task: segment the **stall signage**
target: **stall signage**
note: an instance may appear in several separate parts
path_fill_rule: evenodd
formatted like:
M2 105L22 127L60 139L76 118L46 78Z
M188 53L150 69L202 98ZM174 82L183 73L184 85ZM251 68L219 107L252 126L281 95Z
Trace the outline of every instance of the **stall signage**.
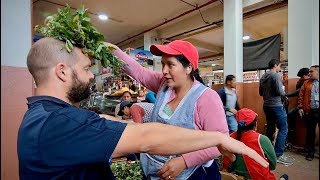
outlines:
M244 72L243 75L243 81L258 81L259 78L258 77L257 71L253 71L249 72Z
M147 64L147 60L150 59L148 60L153 60L153 56L151 52L149 51L138 49L130 49L129 54L132 58L138 61L141 65L146 66Z

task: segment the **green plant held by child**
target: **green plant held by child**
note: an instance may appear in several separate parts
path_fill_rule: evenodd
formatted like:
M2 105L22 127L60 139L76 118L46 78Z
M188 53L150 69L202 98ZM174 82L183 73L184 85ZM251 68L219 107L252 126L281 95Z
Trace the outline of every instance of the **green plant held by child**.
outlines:
M35 27L35 31L44 35L44 36L51 37L58 39L65 42L65 47L68 52L71 52L74 46L81 48L84 53L96 59L100 60L103 67L111 67L115 75L119 74L121 69L122 63L117 58L113 56L111 52L113 48L106 45L104 35L97 31L95 27L92 26L87 10L83 7L73 12L70 6L66 5L68 6L62 9L58 9L58 13L47 17L44 26L36 25Z

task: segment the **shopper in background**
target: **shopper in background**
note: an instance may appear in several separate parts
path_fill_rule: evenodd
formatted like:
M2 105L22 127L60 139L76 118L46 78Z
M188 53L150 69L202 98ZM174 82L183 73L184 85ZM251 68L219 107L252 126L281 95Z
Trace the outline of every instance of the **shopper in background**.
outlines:
M295 126L296 122L295 121L296 115L298 115L298 105L290 110L289 111L287 115L288 123L288 141L291 142L295 140L295 136L296 130ZM285 94L288 98L293 97L298 97L300 90L304 82L309 79L309 68L302 68L298 71L297 76L300 77L296 85L296 90L290 93Z
M293 161L284 155L285 144L288 130L287 121L287 117L284 105L282 104L281 97L285 95L285 93L281 79L279 73L281 69L281 64L279 60L273 59L269 61L268 66L270 70L263 75L260 80L259 89L259 93L263 98L264 102L263 107L267 122L266 135L272 143L274 140L275 128L277 127L279 130L275 142L275 150L278 162L287 165L293 164Z
M111 121L101 117L96 112L78 108L74 105L89 97L90 91L90 82L95 77L90 70L91 62L89 58L85 56L80 48L74 47L69 54L63 47L64 42L51 38L43 38L32 45L27 58L27 66L34 79L37 86L34 96L28 98L28 110L25 114L19 129L17 145L19 164L19 176L21 180L48 179L114 179L109 163L111 158L133 153L145 152L151 154L171 155L190 152L201 149L217 146L222 153L232 158L232 152L247 154L265 166L269 164L249 147L219 132L206 132L186 129L157 123L132 124ZM172 179L168 175L165 179Z
M162 56L162 73L157 72L144 68L138 63L116 46L109 44L115 48L114 54L125 62L124 71L147 88L157 93L157 98L154 108L151 120L157 122L193 129L198 129L206 131L219 131L228 135L228 130L226 118L221 100L216 92L202 84L202 80L199 75L198 64L198 51L191 43L179 40L175 40L167 45L152 45L150 48L151 53L157 56ZM141 154L140 157L142 168L146 176L151 179L156 179L170 177L176 179L221 179L218 165L213 159L221 155L216 148L210 148L190 153L173 156L166 156L145 154Z
M277 161L274 149L272 144L270 140L265 136L257 132L256 133L257 125L257 114L253 111L251 109L243 108L236 113L236 120L238 124L238 130L230 135L233 138L238 140L242 142L253 149L261 155L261 157L265 157L269 163L269 167L264 167L248 158L248 156L236 155L236 161L231 162L229 158L224 158L223 165L224 169L228 170L228 171L244 177L246 179L253 179L253 180L257 179L274 180L276 179L275 175L270 170L275 170Z
M142 102L138 103L134 103L127 101L123 101L120 105L120 110L118 114L120 116L126 115L126 116L131 118L135 123L141 123L150 122L151 117L154 106L154 104L152 103Z
M128 83L129 89L133 91L134 93L136 91L136 87L133 83L133 80L130 79Z
M141 90L138 90L138 93L137 102L144 102L146 98L145 91L143 89L139 89Z
M155 103L156 101L156 94L152 91L148 89L146 89L145 102L151 103Z
M306 129L307 127L306 136L306 143L307 153L306 160L311 161L314 159L315 147L314 149L315 144L316 130L317 125L319 125L319 70L319 65L315 65L310 67L309 73L310 79L306 80L302 86L299 94L298 101L299 114L306 122Z
M238 103L236 92L235 90L236 86L236 77L233 75L227 75L225 80L225 84L224 87L223 87L217 91L222 101L226 116L228 126L230 135L233 132L237 131L238 125L237 121L236 120L235 115L240 108L239 104Z
M121 97L121 101L120 103L116 105L115 110L115 117L126 120L127 119L129 119L129 117L125 116L119 116L118 113L120 109L120 106L121 102L126 101L131 101L132 103L132 95L129 91L125 91L125 93L124 91Z

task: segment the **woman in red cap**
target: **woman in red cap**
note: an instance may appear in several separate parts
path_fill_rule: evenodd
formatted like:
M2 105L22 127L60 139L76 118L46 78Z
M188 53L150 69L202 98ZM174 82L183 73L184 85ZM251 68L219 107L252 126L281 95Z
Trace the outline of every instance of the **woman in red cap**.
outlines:
M163 123L193 129L198 129L208 131L219 131L228 135L228 128L224 112L223 105L218 94L213 90L202 84L202 80L199 75L198 66L198 60L199 58L197 49L189 42L180 40L176 40L166 45L152 45L150 48L151 53L157 56L162 56L162 72L155 72L143 67L128 55L115 46L111 44L115 49L113 53L125 62L124 71L143 85L157 94L156 100L152 116L150 121ZM209 148L203 150L185 154L173 156L161 156L157 155L141 154L140 159L144 173L150 179L197 179L221 179L218 165L213 159L221 155L217 148Z
M275 180L276 178L274 174L270 171L276 168L277 161L275 152L272 144L269 138L255 131L257 126L257 114L253 111L251 109L243 108L236 113L236 119L238 123L238 130L230 135L232 137L242 142L246 145L255 150L259 154L266 159L269 163L269 167L264 167L258 164L251 159L247 156L237 155L236 157L236 161L232 162L227 158L225 158L223 164L223 168L228 170L228 172L232 172L245 177L245 179L258 179Z

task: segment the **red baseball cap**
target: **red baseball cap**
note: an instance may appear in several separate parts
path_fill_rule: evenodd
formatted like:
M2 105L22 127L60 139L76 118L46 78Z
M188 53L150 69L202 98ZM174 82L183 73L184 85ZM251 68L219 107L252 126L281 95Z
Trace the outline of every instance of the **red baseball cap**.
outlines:
M163 53L171 55L184 55L189 61L192 65L194 69L194 70L198 68L198 61L199 57L197 49L189 42L180 40L175 40L166 45L151 45L150 49L151 53L157 56L162 56Z
M240 110L236 113L236 119L238 123L241 122L245 123L244 126L248 125L253 122L258 115L253 110L246 108L244 108Z

